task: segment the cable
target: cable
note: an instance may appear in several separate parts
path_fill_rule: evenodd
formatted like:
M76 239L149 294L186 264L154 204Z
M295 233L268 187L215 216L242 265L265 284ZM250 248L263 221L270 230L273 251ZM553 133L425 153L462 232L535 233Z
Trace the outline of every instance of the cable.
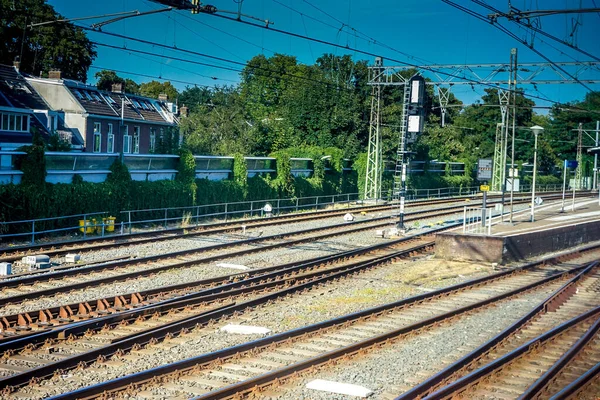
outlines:
M105 70L110 71L117 73L139 76L149 78L161 80L166 81L175 82L190 85L204 87L209 89L217 87L215 86L202 85L192 82L165 78L163 77L137 73L136 72L132 72L96 66L90 66L90 68L101 70Z

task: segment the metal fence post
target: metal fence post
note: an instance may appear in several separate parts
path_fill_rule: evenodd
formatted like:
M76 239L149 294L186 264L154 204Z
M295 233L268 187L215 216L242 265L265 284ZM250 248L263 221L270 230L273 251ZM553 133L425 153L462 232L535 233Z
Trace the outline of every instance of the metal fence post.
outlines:
M252 219L253 213L253 201L250 202L250 208L251 206L250 211L250 216Z
M84 219L83 232L83 237L86 238L87 234L87 218L86 214L83 215Z
M296 198L295 211L298 212L299 206L299 200L300 199Z
M165 229L167 229L167 210L169 209L165 209L164 224Z
M36 220L32 221L32 237L31 244L33 245L35 242L35 221Z
M225 222L229 221L228 220L228 203L225 203L225 209L224 207L225 217Z
M463 219L463 235L466 231L466 224L467 212L467 208L468 207L464 206Z
M281 214L280 213L280 199L277 199L277 215Z
M347 194L347 208L350 208L350 194Z
M131 211L128 211L129 230L129 234L133 233L132 232L132 226L131 215Z
M199 224L199 212L200 206L197 206L196 221L196 226L200 225Z
M315 206L315 211L318 211L318 201L319 197L317 196L316 195Z

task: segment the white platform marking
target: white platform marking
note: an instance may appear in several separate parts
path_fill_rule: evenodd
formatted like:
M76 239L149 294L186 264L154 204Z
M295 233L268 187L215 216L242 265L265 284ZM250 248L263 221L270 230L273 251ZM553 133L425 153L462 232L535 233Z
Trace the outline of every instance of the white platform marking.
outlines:
M311 389L322 391L358 397L367 397L371 395L373 391L365 387L357 385L317 379L310 382L306 385L306 388Z
M235 269L242 270L249 270L250 268L244 265L235 264L225 263L217 263L216 266L218 267Z
M271 332L271 330L267 328L257 326L243 325L228 324L228 325L221 327L220 330L230 333L241 334L267 334Z

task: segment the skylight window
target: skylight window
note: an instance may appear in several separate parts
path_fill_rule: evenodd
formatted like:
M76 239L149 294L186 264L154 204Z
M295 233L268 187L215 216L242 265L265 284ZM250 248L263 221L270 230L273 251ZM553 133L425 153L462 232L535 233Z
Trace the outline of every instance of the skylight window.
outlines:
M111 96L107 95L105 97L111 105L112 104L116 104L116 102Z
M75 89L74 88L73 93L80 99L84 99L84 98L80 91Z
M101 101L102 101L100 97L94 92L91 93L95 100L100 102Z
M91 101L92 99L93 101L93 99L89 93L89 92L86 91L84 92L83 93L87 99Z

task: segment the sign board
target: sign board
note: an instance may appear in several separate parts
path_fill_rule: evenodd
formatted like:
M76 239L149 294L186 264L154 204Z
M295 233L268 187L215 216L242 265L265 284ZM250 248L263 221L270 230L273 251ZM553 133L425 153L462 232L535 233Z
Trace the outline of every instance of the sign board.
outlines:
M565 168L576 169L578 166L578 162L575 160L565 160Z
M420 127L420 123L421 117L417 115L409 115L408 118L408 132L412 133L416 133L420 132L421 128Z
M485 192L489 191L490 190L490 186L488 185L480 185L480 191Z
M540 197L536 197L534 201L536 205L540 206L541 205L543 204L543 199Z
M479 159L478 163L477 178L480 181L484 181L491 180L492 178L493 160L491 159Z
M509 168L509 177L512 178L518 178L519 176L519 170L516 168Z

